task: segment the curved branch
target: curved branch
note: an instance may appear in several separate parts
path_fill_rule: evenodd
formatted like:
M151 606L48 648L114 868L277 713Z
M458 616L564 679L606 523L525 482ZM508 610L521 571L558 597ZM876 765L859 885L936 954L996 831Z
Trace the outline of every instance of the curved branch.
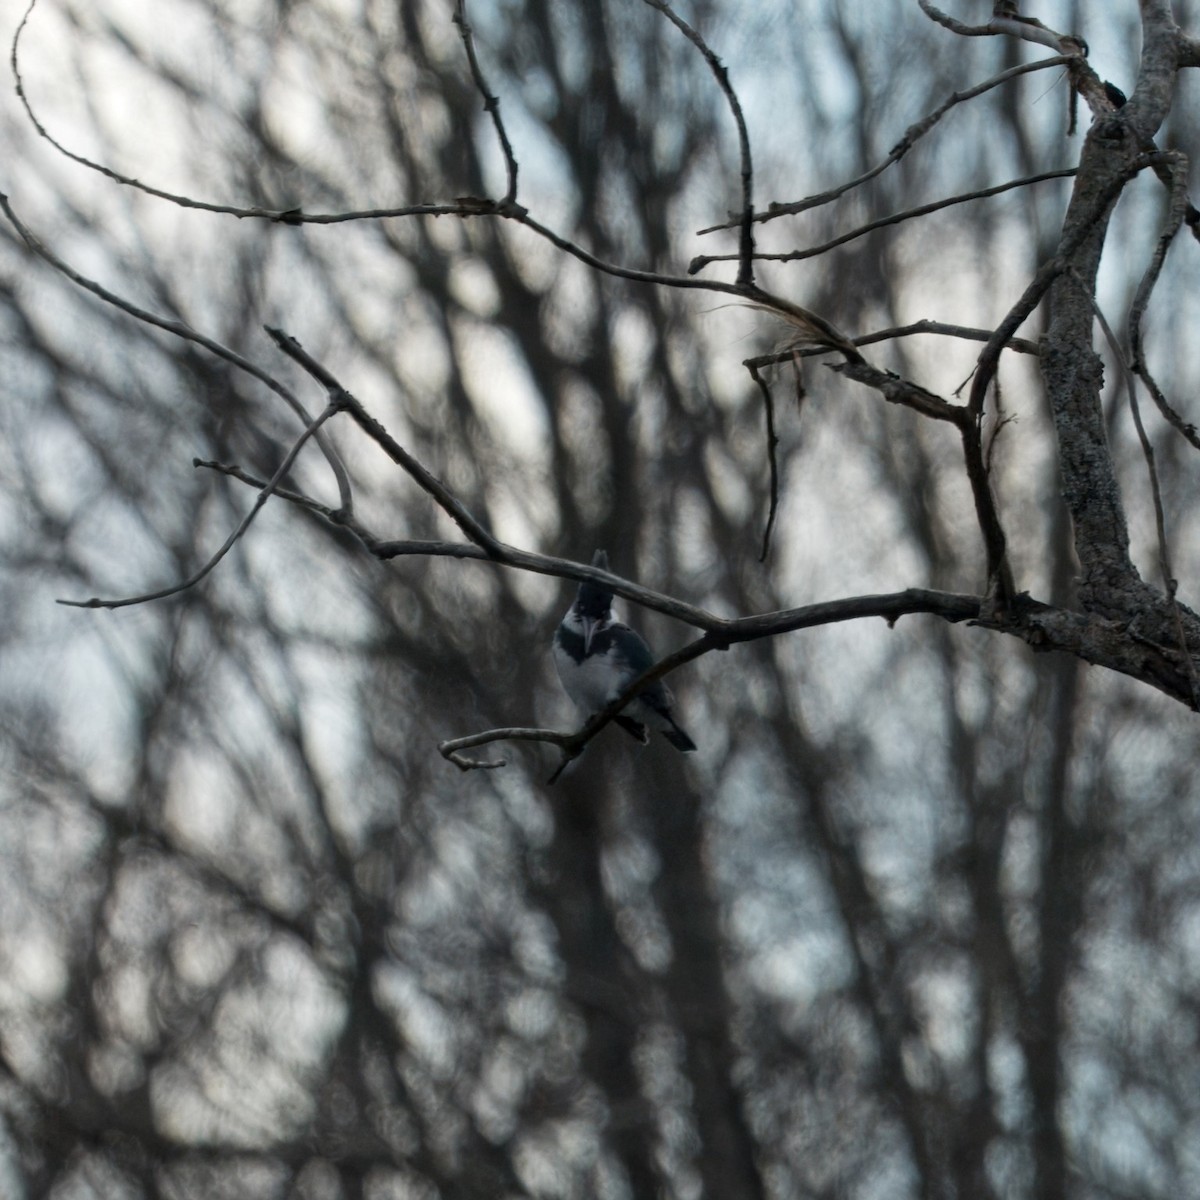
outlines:
M814 258L880 229L934 213L943 209L978 199L988 198L1017 188L1055 179L1068 178L1076 175L1076 168L1067 168L1030 176L936 201L886 216L867 223L860 227L814 247L778 253L755 253L754 260L762 262L771 261L783 263L799 261ZM737 259L735 255L698 255L688 265L688 274L693 275L712 263Z
M263 485L253 505L220 547L199 570L180 583L151 592L129 597L107 599L95 597L83 601L58 598L55 602L66 607L115 609L147 603L176 595L193 587L207 577L245 532L292 467L301 450L309 438L317 434L321 426L341 408L338 398L333 398L323 411L314 419L295 442L269 481Z
M908 325L885 329L850 339L856 348L894 339L922 334L946 336L986 343L993 335L993 330L959 326L928 319L923 319ZM814 357L830 352L828 347L811 346L807 347L793 347L786 350L744 359L742 365L750 369L793 362L798 358ZM1011 337L1003 348L1036 357L1040 352L1037 343L1027 339Z
M774 400L768 383L764 380L757 366L747 364L752 380L757 386L763 399L766 425L767 445L767 455L769 471L769 504L768 515L764 530L759 561L765 562L768 554L779 503L779 473L777 456L778 438L775 426Z
M861 175L839 186L794 202L772 202L765 212L757 213L754 219L758 223L764 223L782 216L798 214L828 204L877 177L897 162L956 105L972 99L1005 82L1031 72L1057 66L1070 67L1076 56L1064 55L1010 68L974 87L954 93L936 109L921 120L908 127L899 141L889 152L885 159ZM732 220L699 230L698 236L735 227L737 222Z
M517 195L518 167L512 146L499 111L500 99L490 91L478 60L474 44L473 31L466 18L466 0L457 0L453 22L458 28L466 53L472 77L484 100L484 109L489 113L505 160L507 176L507 188L503 204L515 204Z
M347 391L325 367L307 353L296 339L279 329L265 326L266 331L281 351L293 359L338 398L338 408L349 413L364 432L381 447L396 464L402 467L463 531L465 535L489 554L501 545L486 527L474 517L448 487L390 436L380 422L370 415L353 395Z
M994 36L1005 35L1048 47L1064 55L1087 55L1087 44L1075 35L1059 34L1034 18L1024 17L1014 13L1010 15L997 15L984 25L972 26L962 23L938 9L927 0L918 0L921 9L930 19L961 36Z
M306 429L312 428L314 419L298 398L287 388L268 373L223 344L198 332L181 321L162 317L143 309L76 271L51 251L26 227L13 210L6 195L0 192L0 208L31 251L72 282L139 321L196 344L255 378L280 397L301 420ZM336 479L341 507L348 513L352 512L353 500L349 476L334 447L323 434L317 433L317 442Z
M753 204L753 171L749 135L739 100L730 82L727 69L696 30L674 12L665 0L645 0L645 2L668 18L700 51L725 96L737 128L741 168L742 202L740 225L739 267L737 281L741 286L751 286L753 282L754 241L753 236L754 211Z

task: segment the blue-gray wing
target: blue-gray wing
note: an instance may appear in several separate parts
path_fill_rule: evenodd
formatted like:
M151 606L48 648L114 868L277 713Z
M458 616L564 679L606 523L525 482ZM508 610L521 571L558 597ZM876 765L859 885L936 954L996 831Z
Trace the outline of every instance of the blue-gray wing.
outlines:
M652 666L655 660L646 642L636 631L623 624L616 624L610 627L613 648L628 667L632 678Z

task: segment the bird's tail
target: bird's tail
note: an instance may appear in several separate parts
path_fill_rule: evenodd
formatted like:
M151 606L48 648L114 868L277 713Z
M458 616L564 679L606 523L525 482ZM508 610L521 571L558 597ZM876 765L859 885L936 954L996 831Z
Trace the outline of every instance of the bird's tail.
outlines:
M613 718L615 723L624 729L644 745L649 741L645 725L635 719L623 714L619 714Z
M677 723L674 715L671 694L664 684L660 682L643 691L639 696L638 717L651 728L661 732L680 752L692 752L697 749L696 745Z
M677 725L672 721L670 726L661 730L665 738L681 752L694 752L697 748L695 744L687 734Z

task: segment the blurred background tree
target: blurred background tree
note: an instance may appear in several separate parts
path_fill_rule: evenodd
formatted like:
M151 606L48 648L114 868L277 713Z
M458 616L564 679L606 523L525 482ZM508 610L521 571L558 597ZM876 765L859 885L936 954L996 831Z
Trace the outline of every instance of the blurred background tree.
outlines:
M204 584L164 602L103 613L57 608L52 600L167 586L203 565L251 503L243 483L190 465L199 456L269 476L298 432L288 411L248 375L79 291L32 256L7 224L1 232L0 583L0 1195L212 1197L1177 1197L1200 1192L1200 867L1194 718L1160 692L992 633L922 617L827 626L706 656L671 679L699 753L687 759L607 729L552 789L545 747L512 748L507 770L461 774L436 754L439 740L497 725L571 723L546 651L574 585L470 562L372 559L343 529L276 499ZM514 224L449 217L289 226L182 209L84 170L38 137L12 96L0 111L7 156L1 190L53 251L117 294L211 336L311 397L311 382L281 363L260 326L284 326L507 542L581 561L606 545L616 573L728 615L910 585L980 592L986 577L956 434L814 365L772 373L783 496L770 555L757 561L769 496L762 397L739 363L789 343L787 325L705 293L658 289L594 273ZM167 190L230 205L336 212L503 193L505 167L444 0L166 0L158 7L65 0L37 8L21 46L25 91L48 129L78 152ZM736 232L695 237L739 208L737 139L705 63L662 15L633 0L478 0L469 15L521 165L522 204L601 258L679 275L692 255L736 249ZM859 176L949 95L1048 51L1011 38L956 38L906 2L741 5L695 0L684 13L728 64L754 139L761 195L788 200ZM925 318L992 329L1054 246L1071 184L1059 179L871 232L818 259L762 268L771 287L854 334ZM1040 70L957 107L899 163L840 202L761 227L759 248L784 252L941 197L1076 164L1064 72ZM1068 604L1076 576L1045 397L1034 365L1006 357L992 470L1021 587ZM353 477L360 520L381 538L437 538L455 531L423 495L352 428L330 428ZM1194 395L1199 255L1188 241L1169 257L1148 324L1148 356L1170 396ZM1158 235L1166 192L1147 176L1115 212L1098 298L1118 328ZM1101 77L1133 85L1138 6L1044 3L1032 15L1085 38ZM1152 575L1158 548L1141 455L1111 360L1105 409L1139 563ZM1150 426L1184 598L1199 548L1186 443L1162 421ZM888 342L873 361L950 394L971 373L979 345L924 336ZM1161 145L1194 145L1195 83L1185 76ZM328 470L310 446L287 483L336 505ZM635 618L661 652L686 640L686 630L643 611Z

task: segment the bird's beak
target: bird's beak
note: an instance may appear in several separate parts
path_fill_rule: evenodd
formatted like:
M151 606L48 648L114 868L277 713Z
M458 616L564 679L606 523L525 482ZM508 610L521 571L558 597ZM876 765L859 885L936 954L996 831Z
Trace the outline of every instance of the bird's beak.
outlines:
M588 618L586 617L582 619L585 656L590 653L591 643L598 624L594 618Z

